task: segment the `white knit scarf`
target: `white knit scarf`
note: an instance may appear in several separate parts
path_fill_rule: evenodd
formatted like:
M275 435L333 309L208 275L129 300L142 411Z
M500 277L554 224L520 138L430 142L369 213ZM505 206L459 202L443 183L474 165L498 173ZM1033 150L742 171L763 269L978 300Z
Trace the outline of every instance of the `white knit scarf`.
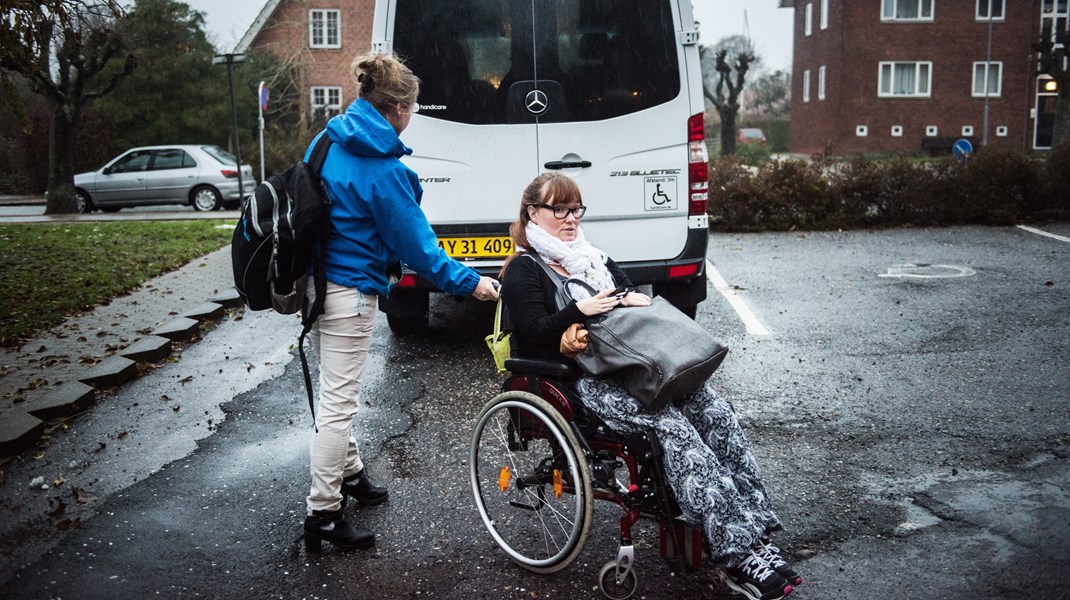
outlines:
M614 289L616 285L606 265L607 255L589 243L585 238L582 228L577 225L577 238L571 242L564 242L533 222L528 222L525 230L528 241L534 251L546 262L555 262L563 267L569 276L583 281L597 291ZM580 286L570 286L570 291L575 299L580 300L589 296Z

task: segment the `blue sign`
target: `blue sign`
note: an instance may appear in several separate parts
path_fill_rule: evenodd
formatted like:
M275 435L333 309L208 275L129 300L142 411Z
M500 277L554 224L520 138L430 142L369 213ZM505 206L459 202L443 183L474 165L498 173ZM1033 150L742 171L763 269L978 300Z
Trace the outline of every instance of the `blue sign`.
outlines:
M966 139L958 139L953 146L953 157L960 163L964 163L969 158L973 151L973 147L970 141Z

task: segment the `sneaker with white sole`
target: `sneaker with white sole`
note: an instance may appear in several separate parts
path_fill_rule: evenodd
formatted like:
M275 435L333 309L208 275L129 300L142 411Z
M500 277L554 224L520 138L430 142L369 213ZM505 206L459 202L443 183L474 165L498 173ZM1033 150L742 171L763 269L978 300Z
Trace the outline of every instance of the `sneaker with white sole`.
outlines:
M766 562L753 551L737 566L724 569L726 577L726 584L735 591L745 596L750 600L779 600L790 594L793 589L792 585L782 577Z
M763 541L759 541L755 549L756 554L772 567L777 573L793 586L797 587L803 582L802 578L796 573L788 562L781 556L779 548Z

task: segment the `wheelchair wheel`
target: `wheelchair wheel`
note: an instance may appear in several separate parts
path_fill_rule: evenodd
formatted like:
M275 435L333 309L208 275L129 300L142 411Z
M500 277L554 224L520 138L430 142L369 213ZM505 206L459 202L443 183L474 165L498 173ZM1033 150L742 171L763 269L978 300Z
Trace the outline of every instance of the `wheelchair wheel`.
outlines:
M581 552L589 534L593 507L593 498L588 464L572 431L561 415L549 403L528 392L510 391L498 395L485 406L477 421L470 450L470 477L476 504L485 525L496 542L516 563L533 572L552 573L567 567Z
M619 571L619 567L615 561L609 561L601 570L599 576L599 586L605 596L612 600L626 600L632 596L636 590L638 585L638 580L634 567L629 570L621 583L617 583L616 579Z

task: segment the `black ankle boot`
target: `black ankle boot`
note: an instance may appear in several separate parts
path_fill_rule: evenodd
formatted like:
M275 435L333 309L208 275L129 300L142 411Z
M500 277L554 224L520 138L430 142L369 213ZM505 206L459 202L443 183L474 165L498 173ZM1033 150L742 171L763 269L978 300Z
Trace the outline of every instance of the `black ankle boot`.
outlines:
M318 553L322 550L322 541L331 542L341 550L353 550L370 548L374 545L375 539L374 533L366 529L351 526L343 518L343 512L341 508L334 511L313 511L312 515L306 517L304 524L304 538L307 551Z
M361 471L343 480L341 490L343 496L353 497L360 505L367 506L377 505L385 502L388 498L388 491L386 487L377 486L370 481L366 475L365 471L363 468Z

